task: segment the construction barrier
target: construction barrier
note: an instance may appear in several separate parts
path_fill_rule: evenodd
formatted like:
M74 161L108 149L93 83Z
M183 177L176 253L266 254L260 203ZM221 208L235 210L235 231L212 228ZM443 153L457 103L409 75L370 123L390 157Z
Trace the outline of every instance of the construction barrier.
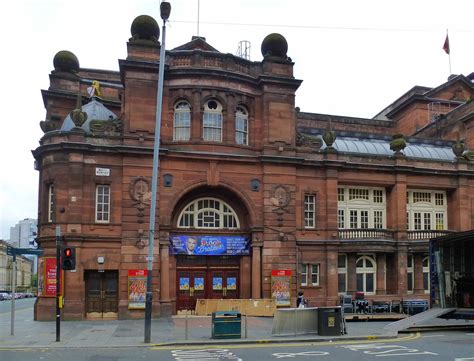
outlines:
M276 302L272 299L198 299L196 303L195 314L198 315L210 315L214 312L223 311L237 311L243 315L252 316L268 316L270 317L274 315L276 308Z

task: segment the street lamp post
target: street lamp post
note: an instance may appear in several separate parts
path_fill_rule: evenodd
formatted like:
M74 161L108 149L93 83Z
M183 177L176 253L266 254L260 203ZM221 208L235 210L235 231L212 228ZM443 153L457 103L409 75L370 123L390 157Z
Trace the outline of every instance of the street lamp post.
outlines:
M159 163L160 134L161 130L162 107L163 87L164 76L165 54L166 20L168 20L171 9L170 3L163 1L160 5L160 15L163 20L162 35L162 39L160 53L160 57L157 90L157 103L155 127L153 162L152 183L152 197L150 207L149 238L148 246L147 269L147 284L145 310L145 326L144 343L150 343L151 333L152 300L153 296L152 285L153 260L154 256L155 221L155 217L156 208L158 183Z

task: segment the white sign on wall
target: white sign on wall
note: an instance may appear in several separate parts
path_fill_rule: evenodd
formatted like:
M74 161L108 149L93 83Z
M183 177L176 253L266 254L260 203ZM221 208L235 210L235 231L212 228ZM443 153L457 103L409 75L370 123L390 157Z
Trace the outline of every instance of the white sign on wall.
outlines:
M108 168L96 168L95 175L98 176L110 176L110 169Z

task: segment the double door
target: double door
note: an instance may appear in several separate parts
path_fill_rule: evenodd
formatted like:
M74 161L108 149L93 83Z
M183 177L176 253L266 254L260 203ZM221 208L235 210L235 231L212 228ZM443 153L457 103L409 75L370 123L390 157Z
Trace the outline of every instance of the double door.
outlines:
M181 270L177 270L177 310L194 310L195 308L197 299L235 299L239 298L239 272L238 268L232 269L214 269L210 268L200 269L194 269Z
M85 271L86 297L86 316L92 318L116 318L118 314L118 271L106 271L102 272L94 271Z

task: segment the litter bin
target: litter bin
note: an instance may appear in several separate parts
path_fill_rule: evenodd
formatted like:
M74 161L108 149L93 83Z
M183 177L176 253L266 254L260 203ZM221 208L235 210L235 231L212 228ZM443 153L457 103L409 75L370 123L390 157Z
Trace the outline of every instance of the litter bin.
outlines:
M228 338L241 338L241 313L236 311L219 311L212 313L212 338L216 339L221 338L221 339Z
M341 306L335 307L318 307L318 334L322 336L341 336L341 322L342 324Z

